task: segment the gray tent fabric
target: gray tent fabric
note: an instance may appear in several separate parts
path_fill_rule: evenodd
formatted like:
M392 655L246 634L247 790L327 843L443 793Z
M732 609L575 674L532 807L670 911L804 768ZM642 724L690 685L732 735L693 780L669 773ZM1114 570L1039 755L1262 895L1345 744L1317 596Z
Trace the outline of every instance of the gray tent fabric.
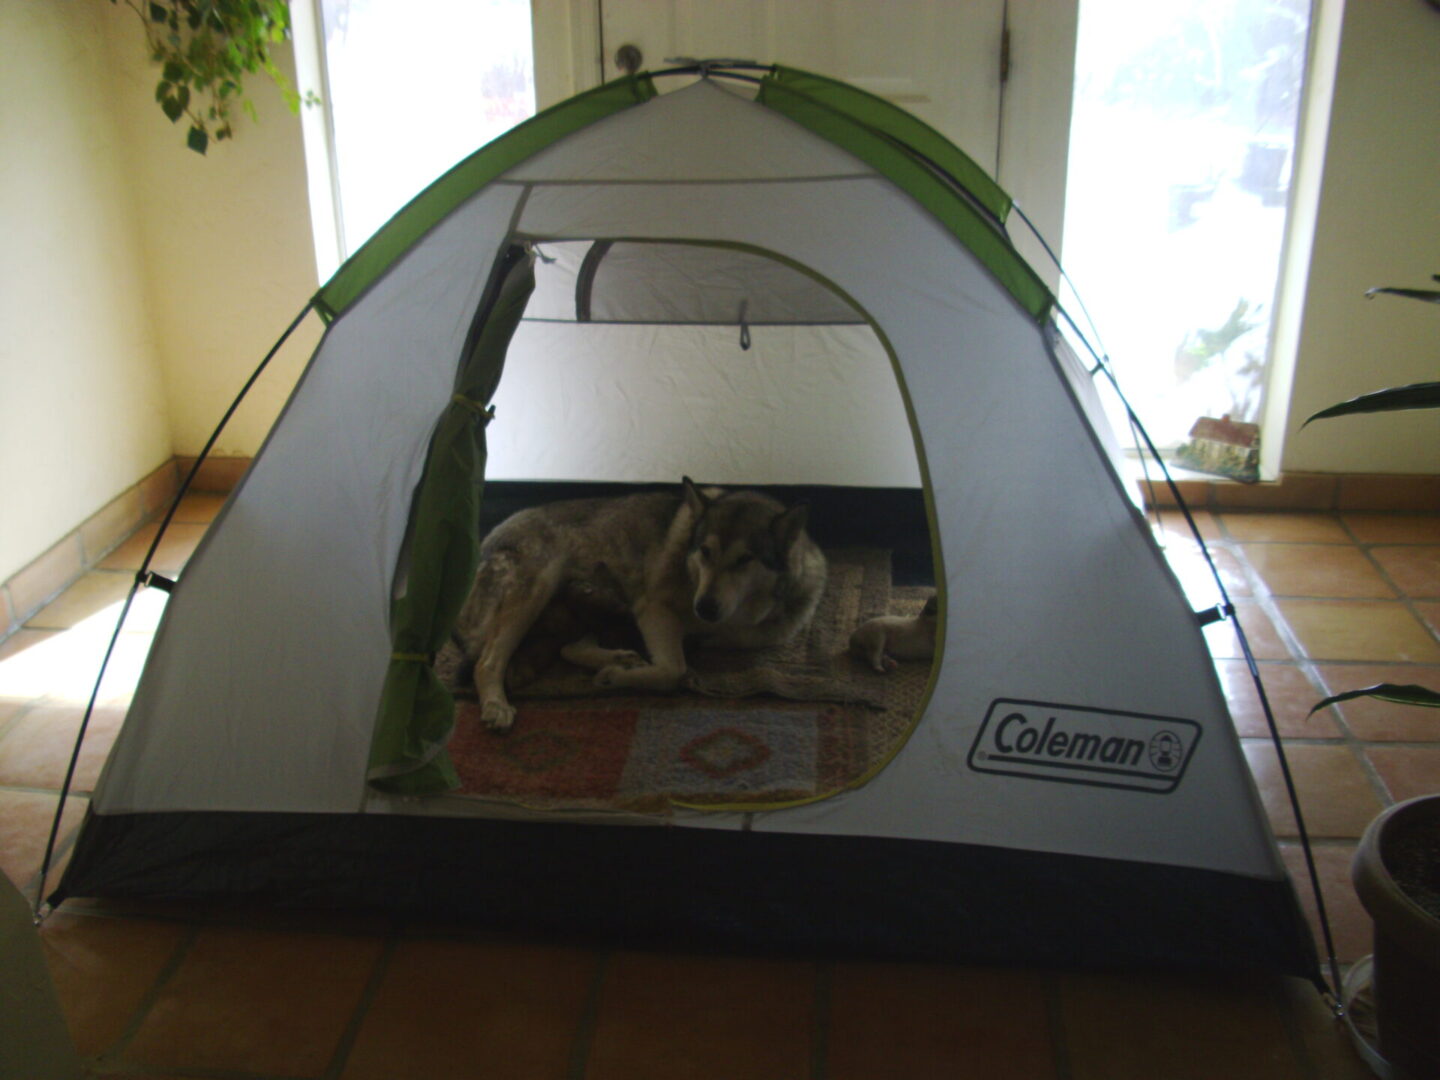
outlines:
M909 739L869 783L815 803L759 809L625 817L637 838L589 841L641 847L677 831L737 861L746 842L789 857L850 845L921 868L936 851L1007 867L1085 866L1093 882L1123 880L1117 866L1176 882L1205 878L1264 893L1280 939L1301 940L1294 899L1194 612L1120 477L1116 448L1087 373L1050 318L1051 302L1007 245L994 191L975 201L892 134L841 111L845 94L800 101L799 85L770 85L754 100L707 79L658 97L622 87L597 117L538 144L493 177L477 164L450 176L444 212L392 255L338 275L330 326L279 422L176 586L124 728L91 803L94 818L124 832L200 814L244 822L306 814L306 829L375 827L395 836L428 820L462 819L499 843L511 823L558 828L543 813L437 796L379 790L368 780L390 776L396 726L376 738L377 706L387 679L435 648L451 595L413 636L398 636L393 590L406 555L414 496L457 413L454 399L473 319L498 260L515 247L535 252L537 288L524 318L564 326L563 338L503 327L505 371L551 371L531 400L500 410L490 430L581 409L554 341L584 342L599 355L623 341L627 363L666 365L662 384L683 388L687 367L710 363L700 346L677 358L618 323L688 334L764 325L866 328L897 395L923 487L943 619L929 697ZM443 771L443 728L421 723L411 761ZM618 397L627 431L645 432L655 401L626 386ZM736 463L784 470L758 443L736 451ZM500 361L489 359L470 399L483 406ZM824 451L841 463L852 450L842 429ZM103 879L88 845L76 880ZM483 438L461 444L472 468L483 463ZM607 452L574 431L577 458ZM454 175L475 175L474 191L457 191ZM472 556L462 537L456 575Z

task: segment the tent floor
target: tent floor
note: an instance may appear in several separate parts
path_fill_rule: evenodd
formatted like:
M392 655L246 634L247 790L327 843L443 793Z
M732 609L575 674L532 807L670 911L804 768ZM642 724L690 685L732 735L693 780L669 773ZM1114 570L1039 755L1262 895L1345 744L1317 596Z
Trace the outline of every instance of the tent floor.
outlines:
M1152 864L928 841L691 828L531 822L378 814L161 813L89 817L53 903L70 896L141 897L262 904L267 907L372 910L408 917L456 918L480 927L622 946L1118 969L1255 969L1319 979L1313 943L1289 883Z

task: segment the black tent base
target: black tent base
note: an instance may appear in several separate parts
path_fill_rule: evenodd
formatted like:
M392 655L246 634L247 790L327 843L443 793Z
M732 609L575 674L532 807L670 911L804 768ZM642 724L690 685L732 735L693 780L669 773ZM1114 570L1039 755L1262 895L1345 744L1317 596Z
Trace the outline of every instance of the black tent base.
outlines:
M630 946L1104 969L1258 969L1320 981L1314 945L1287 880L1269 881L1203 870L951 843L657 826L595 825L376 814L166 813L104 816L91 813L52 904L69 897L156 898L387 912L403 917L460 919L479 927Z

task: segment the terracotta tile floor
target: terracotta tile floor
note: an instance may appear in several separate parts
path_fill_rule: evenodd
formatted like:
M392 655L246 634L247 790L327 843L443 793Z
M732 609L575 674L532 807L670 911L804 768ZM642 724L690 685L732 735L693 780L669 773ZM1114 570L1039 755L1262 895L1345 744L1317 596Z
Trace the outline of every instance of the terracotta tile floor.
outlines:
M96 1076L404 1080L409 1077L712 1078L1042 1077L1047 1078L1356 1078L1368 1075L1311 987L1298 981L1254 976L1132 975L626 952L359 919L72 902L47 920L41 934L74 1040ZM1394 706L1360 701L1307 718L1309 706L1326 693L1383 680L1440 684L1440 515L1200 514L1198 522L1240 611L1296 778L1342 963L1368 952L1368 925L1349 887L1348 866L1359 832L1380 807L1415 793L1440 789L1440 720ZM45 837L76 728L119 601L153 533L141 532L0 646L0 869L33 896ZM1304 872L1293 815L1279 788L1277 759L1232 626L1219 623L1206 632L1242 741L1291 873ZM164 602L160 594L141 594L106 681L63 822L60 865L117 729ZM1157 532L1197 607L1215 603L1203 560L1174 517L1166 514ZM158 553L166 568L179 570L219 505L213 497L189 500ZM1299 895L1313 919L1314 903L1303 884Z

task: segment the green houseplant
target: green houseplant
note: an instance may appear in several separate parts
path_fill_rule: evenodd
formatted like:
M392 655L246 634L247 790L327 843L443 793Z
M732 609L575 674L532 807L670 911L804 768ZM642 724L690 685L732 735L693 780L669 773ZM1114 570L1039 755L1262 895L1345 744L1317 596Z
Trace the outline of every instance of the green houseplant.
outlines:
M255 107L243 91L246 76L262 73L276 83L292 112L317 100L312 93L302 98L277 67L270 52L273 46L290 38L291 22L288 0L122 0L141 20L152 60L162 67L154 98L170 122L189 121L185 144L191 149L204 155L211 142L233 138L232 109L237 104L255 120Z
M1369 1046L1369 1032L1356 1032L1367 1060L1379 1074L1401 1080L1440 1076L1440 911L1440 793L1412 799L1389 808L1372 822L1361 839L1352 866L1352 882L1375 927L1367 1006L1373 1010L1374 1046ZM1440 381L1377 390L1323 410L1305 421L1368 413L1440 407ZM1318 703L1311 713L1340 702L1366 696L1421 707L1440 707L1440 694L1428 687L1387 683L1337 694ZM1381 288L1367 291L1367 297L1390 294L1432 303L1440 302L1440 291L1432 289ZM1352 1011L1352 1031L1358 1022Z

